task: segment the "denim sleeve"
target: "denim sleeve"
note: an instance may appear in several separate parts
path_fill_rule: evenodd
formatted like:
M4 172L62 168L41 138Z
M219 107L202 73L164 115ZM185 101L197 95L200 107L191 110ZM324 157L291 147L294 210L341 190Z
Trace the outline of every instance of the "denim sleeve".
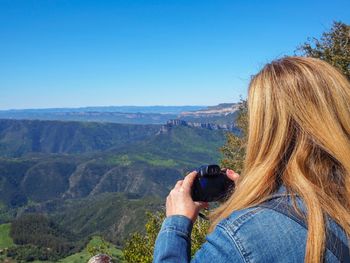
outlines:
M236 244L233 238L224 227L225 226L218 225L213 232L206 237L206 241L196 253L192 259L190 258L192 224L191 220L183 216L170 216L172 217L166 218L158 235L155 246L153 263L180 263L193 262L191 263L208 262L212 263L215 262L220 263L224 262L243 263L245 261Z
M188 218L184 216L179 215L175 215L166 218L163 223L160 231L157 238L155 245L153 263L159 263L164 262L169 263L190 262L191 237L191 233L193 225L192 221Z

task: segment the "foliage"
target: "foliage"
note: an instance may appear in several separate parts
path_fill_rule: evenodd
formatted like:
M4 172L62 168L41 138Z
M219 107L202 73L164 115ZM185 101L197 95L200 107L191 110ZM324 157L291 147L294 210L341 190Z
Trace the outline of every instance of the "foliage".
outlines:
M138 232L133 233L129 239L125 243L124 250L123 248L124 257L127 262L140 263L151 263L153 258L153 251L156 237L161 227L161 224L165 217L164 213L157 212L153 214L149 213L146 213L148 220L145 226L146 230L145 234Z
M90 258L96 255L101 254L105 254L109 256L113 259L113 262L121 262L123 258L121 251L115 248L115 246L110 243L106 241L101 237L100 236L96 236L91 239L91 240L86 247L86 251L88 252Z
M32 245L22 245L24 246L19 246L8 249L7 252L6 256L12 258L13 258L19 261L24 261L28 262L36 260L40 260L44 261L51 260L55 261L59 259L59 256L48 248L34 246Z
M320 39L314 38L310 39L305 43L299 47L298 47L297 51L300 51L303 55L321 59L327 62L341 70L350 80L350 25L340 22L334 22L329 32L324 32Z
M159 232L161 228L162 223L165 218L165 212L158 212L154 214L147 213L148 220L145 226L146 231L143 235L139 232L132 234L130 238L125 242L124 250L123 250L125 259L127 262L138 263L151 263L153 259L153 252L156 239ZM191 238L191 254L194 255L197 250L198 250L205 241L205 237L210 223L200 218L199 217L193 227Z
M226 141L225 145L220 148L220 150L223 155L221 162L221 166L227 168L231 169L238 173L242 172L243 168L245 153L245 148L247 139L248 125L247 102L246 100L241 100L241 104L236 122L237 127L240 129L240 134L236 135L232 133L227 133L226 136L227 141Z
M196 221L193 227L191 235L191 255L193 256L200 248L206 240L206 236L208 232L209 226L210 224L208 220L203 219L199 217Z
M91 257L98 254L108 254L108 246L104 239L101 239L101 242L98 244L92 244L90 242L87 246L87 250Z

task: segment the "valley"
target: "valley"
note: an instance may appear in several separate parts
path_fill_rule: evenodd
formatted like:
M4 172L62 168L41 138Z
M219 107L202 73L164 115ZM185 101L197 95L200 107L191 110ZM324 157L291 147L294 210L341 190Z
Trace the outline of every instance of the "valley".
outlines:
M125 238L135 231L143 231L146 218L146 212L163 210L164 200L176 181L200 165L208 163L218 163L221 157L219 149L225 142L227 132L240 132L233 124L198 122L198 115L185 113L196 122L171 119L162 124L128 124L122 123L48 120L18 120L4 119L0 120L0 224L7 224L32 214L42 216L57 226L58 234L54 239L62 239L61 234L69 231L74 249L63 253L53 254L49 257L65 257L87 245L89 238L97 235L118 247L122 247ZM25 224L30 224L31 220L27 220Z

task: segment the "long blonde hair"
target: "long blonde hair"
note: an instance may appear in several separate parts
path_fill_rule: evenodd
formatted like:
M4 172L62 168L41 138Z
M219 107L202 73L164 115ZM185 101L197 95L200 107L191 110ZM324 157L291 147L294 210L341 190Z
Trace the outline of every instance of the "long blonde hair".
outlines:
M211 214L211 231L219 221L230 215L233 211L258 205L268 198L277 189L280 184L284 184L289 192L297 193L303 200L307 209L307 219L308 231L305 258L305 262L320 262L324 260L325 240L325 213L333 218L345 231L349 238L350 232L350 84L347 78L336 69L327 63L318 59L301 57L285 57L267 64L250 82L248 96L248 139L246 147L246 154L243 171L231 197Z

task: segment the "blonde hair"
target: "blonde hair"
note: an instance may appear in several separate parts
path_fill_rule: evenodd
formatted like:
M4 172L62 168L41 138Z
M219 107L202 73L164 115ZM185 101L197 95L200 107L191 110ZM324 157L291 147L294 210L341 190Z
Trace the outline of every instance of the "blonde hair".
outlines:
M280 184L284 184L289 192L297 193L303 200L307 209L307 221L308 229L305 262L320 262L324 260L325 240L325 213L333 218L344 230L349 238L350 232L350 84L347 78L336 69L327 63L318 59L302 57L285 57L267 64L258 74L253 77L249 86L248 99L248 139L246 147L246 154L243 171L231 197L211 214L211 232L219 221L230 215L233 211L255 206L263 202L277 189Z

